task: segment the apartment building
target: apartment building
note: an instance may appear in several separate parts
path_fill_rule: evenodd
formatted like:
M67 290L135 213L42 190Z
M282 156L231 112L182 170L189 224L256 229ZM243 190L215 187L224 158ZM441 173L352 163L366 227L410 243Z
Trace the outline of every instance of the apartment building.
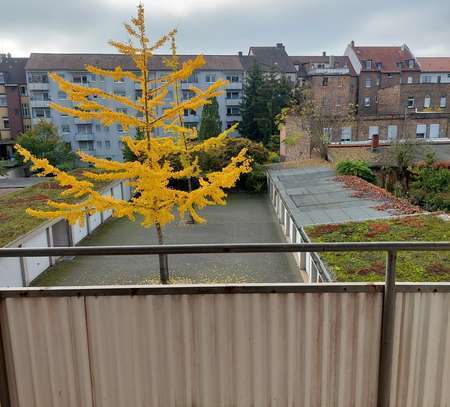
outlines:
M122 160L122 148L121 137L126 135L120 125L104 126L95 121L84 121L67 116L49 108L50 101L72 107L72 102L66 99L66 95L58 89L57 85L49 79L49 73L54 72L71 82L99 88L110 93L137 99L141 93L140 84L125 78L119 81L88 73L84 67L89 64L106 69L114 69L117 65L128 71L137 70L129 57L116 54L42 54L32 53L26 67L28 86L31 98L30 105L33 125L43 119L51 121L55 125L66 142L71 144L73 150L82 150L101 157L116 160ZM220 78L230 81L223 95L218 97L219 109L223 129L228 128L241 118L239 108L242 96L243 68L239 55L232 56L220 55L205 55L206 64L181 84L181 99L192 97L189 87L194 86L204 89ZM164 55L156 55L151 60L149 69L151 79L167 75L168 69L164 64ZM185 110L184 117L187 126L198 126L201 116L201 110ZM167 92L166 105L158 107L160 115L175 100L174 89ZM114 102L106 101L111 108L133 114L129 109ZM189 55L180 56L181 63L194 56Z
M447 101L450 96L450 86L446 76L449 58L416 58L410 50L407 45L374 47L358 46L352 41L346 49L345 54L350 60L359 78L357 101L358 107L356 121L353 127L355 136L352 140L357 141L370 140L374 135L378 135L381 139L389 140L403 138L434 139L450 137L449 130L450 111Z
M25 65L28 58L14 58L9 54L0 54L0 159L8 159L12 157L13 150L12 147L17 136L31 127L29 104L25 73Z
M48 108L51 101L68 106L73 105L49 78L49 73L54 72L72 82L100 88L108 92L123 96L137 98L140 94L139 84L126 78L121 81L116 81L88 73L85 69L85 65L92 65L105 69L113 69L117 66L121 66L123 70L135 71L135 66L127 56L116 54L50 54L32 53L26 66L26 77L28 85L32 123L35 124L42 119L51 121L56 127L67 143L70 143L73 150L82 150L98 156L116 160L122 160L122 144L120 140L124 133L120 125L106 127L95 121L84 121L64 115ZM247 56L240 52L235 55L204 55L206 64L181 84L181 100L193 96L188 87L195 86L204 90L217 80L225 79L229 82L223 94L218 97L219 111L223 130L241 120L240 108L246 72L257 62L265 71L274 71L286 76L294 83L297 73L282 43L269 47L251 47ZM151 79L167 75L168 69L164 64L165 55L156 55L151 59L149 68ZM202 109L184 111L185 125L192 127L198 127L201 119ZM167 92L166 105L158 107L160 115L175 100L174 89ZM129 109L114 102L107 101L110 107L134 114ZM194 55L179 55L180 63L194 57Z

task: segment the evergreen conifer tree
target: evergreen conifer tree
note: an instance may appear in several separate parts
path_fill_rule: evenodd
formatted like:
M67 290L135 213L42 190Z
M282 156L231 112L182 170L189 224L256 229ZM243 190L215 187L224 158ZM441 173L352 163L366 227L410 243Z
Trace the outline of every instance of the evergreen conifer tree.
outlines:
M203 108L200 124L198 136L200 140L205 140L209 138L214 137L222 131L221 129L222 125L220 119L219 110L219 106L216 98L213 98L210 104L205 105Z

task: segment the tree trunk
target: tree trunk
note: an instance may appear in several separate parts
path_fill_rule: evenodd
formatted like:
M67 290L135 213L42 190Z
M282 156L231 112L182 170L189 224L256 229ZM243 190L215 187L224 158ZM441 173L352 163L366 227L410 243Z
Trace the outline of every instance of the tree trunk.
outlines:
M159 254L160 276L160 280L161 284L168 284L169 280L168 259L168 258L167 254ZM161 225L158 223L155 224L158 238L158 244L160 245L164 245L164 241L163 236Z
M192 184L191 177L188 177L188 188L190 194L192 191ZM188 224L195 224L195 222L193 218L191 213L189 211L189 219L187 221Z

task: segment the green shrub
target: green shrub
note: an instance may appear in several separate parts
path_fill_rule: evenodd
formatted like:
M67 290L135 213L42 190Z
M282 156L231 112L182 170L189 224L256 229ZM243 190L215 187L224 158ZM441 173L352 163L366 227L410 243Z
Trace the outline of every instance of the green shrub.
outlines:
M361 178L369 182L375 182L375 176L373 172L368 165L368 164L363 161L359 160L344 160L339 162L336 166L336 168L338 175L347 175L356 176Z
M410 193L411 199L414 203L423 207L427 210L433 211L437 210L450 211L450 170L443 168L436 168L430 165L422 168L416 169L415 174Z
M267 187L266 172L264 166L257 163L253 163L253 168L251 172L242 176L242 180L240 184L241 188L249 192L260 193L266 191Z

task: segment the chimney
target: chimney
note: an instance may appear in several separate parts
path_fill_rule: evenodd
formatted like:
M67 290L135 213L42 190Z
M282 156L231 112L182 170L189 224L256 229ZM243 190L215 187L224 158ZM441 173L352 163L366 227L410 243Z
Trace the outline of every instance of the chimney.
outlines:
M276 46L277 48L284 49L284 47L283 43L277 43Z
M324 56L326 56L326 51L323 51L322 56L326 57Z
M354 40L351 40L350 45L353 49L355 45L355 44Z
M241 51L239 51L238 54L238 56L242 57L243 56L243 52Z
M377 150L379 146L379 136L378 134L374 134L372 135L371 146L371 151L373 152L377 151Z

